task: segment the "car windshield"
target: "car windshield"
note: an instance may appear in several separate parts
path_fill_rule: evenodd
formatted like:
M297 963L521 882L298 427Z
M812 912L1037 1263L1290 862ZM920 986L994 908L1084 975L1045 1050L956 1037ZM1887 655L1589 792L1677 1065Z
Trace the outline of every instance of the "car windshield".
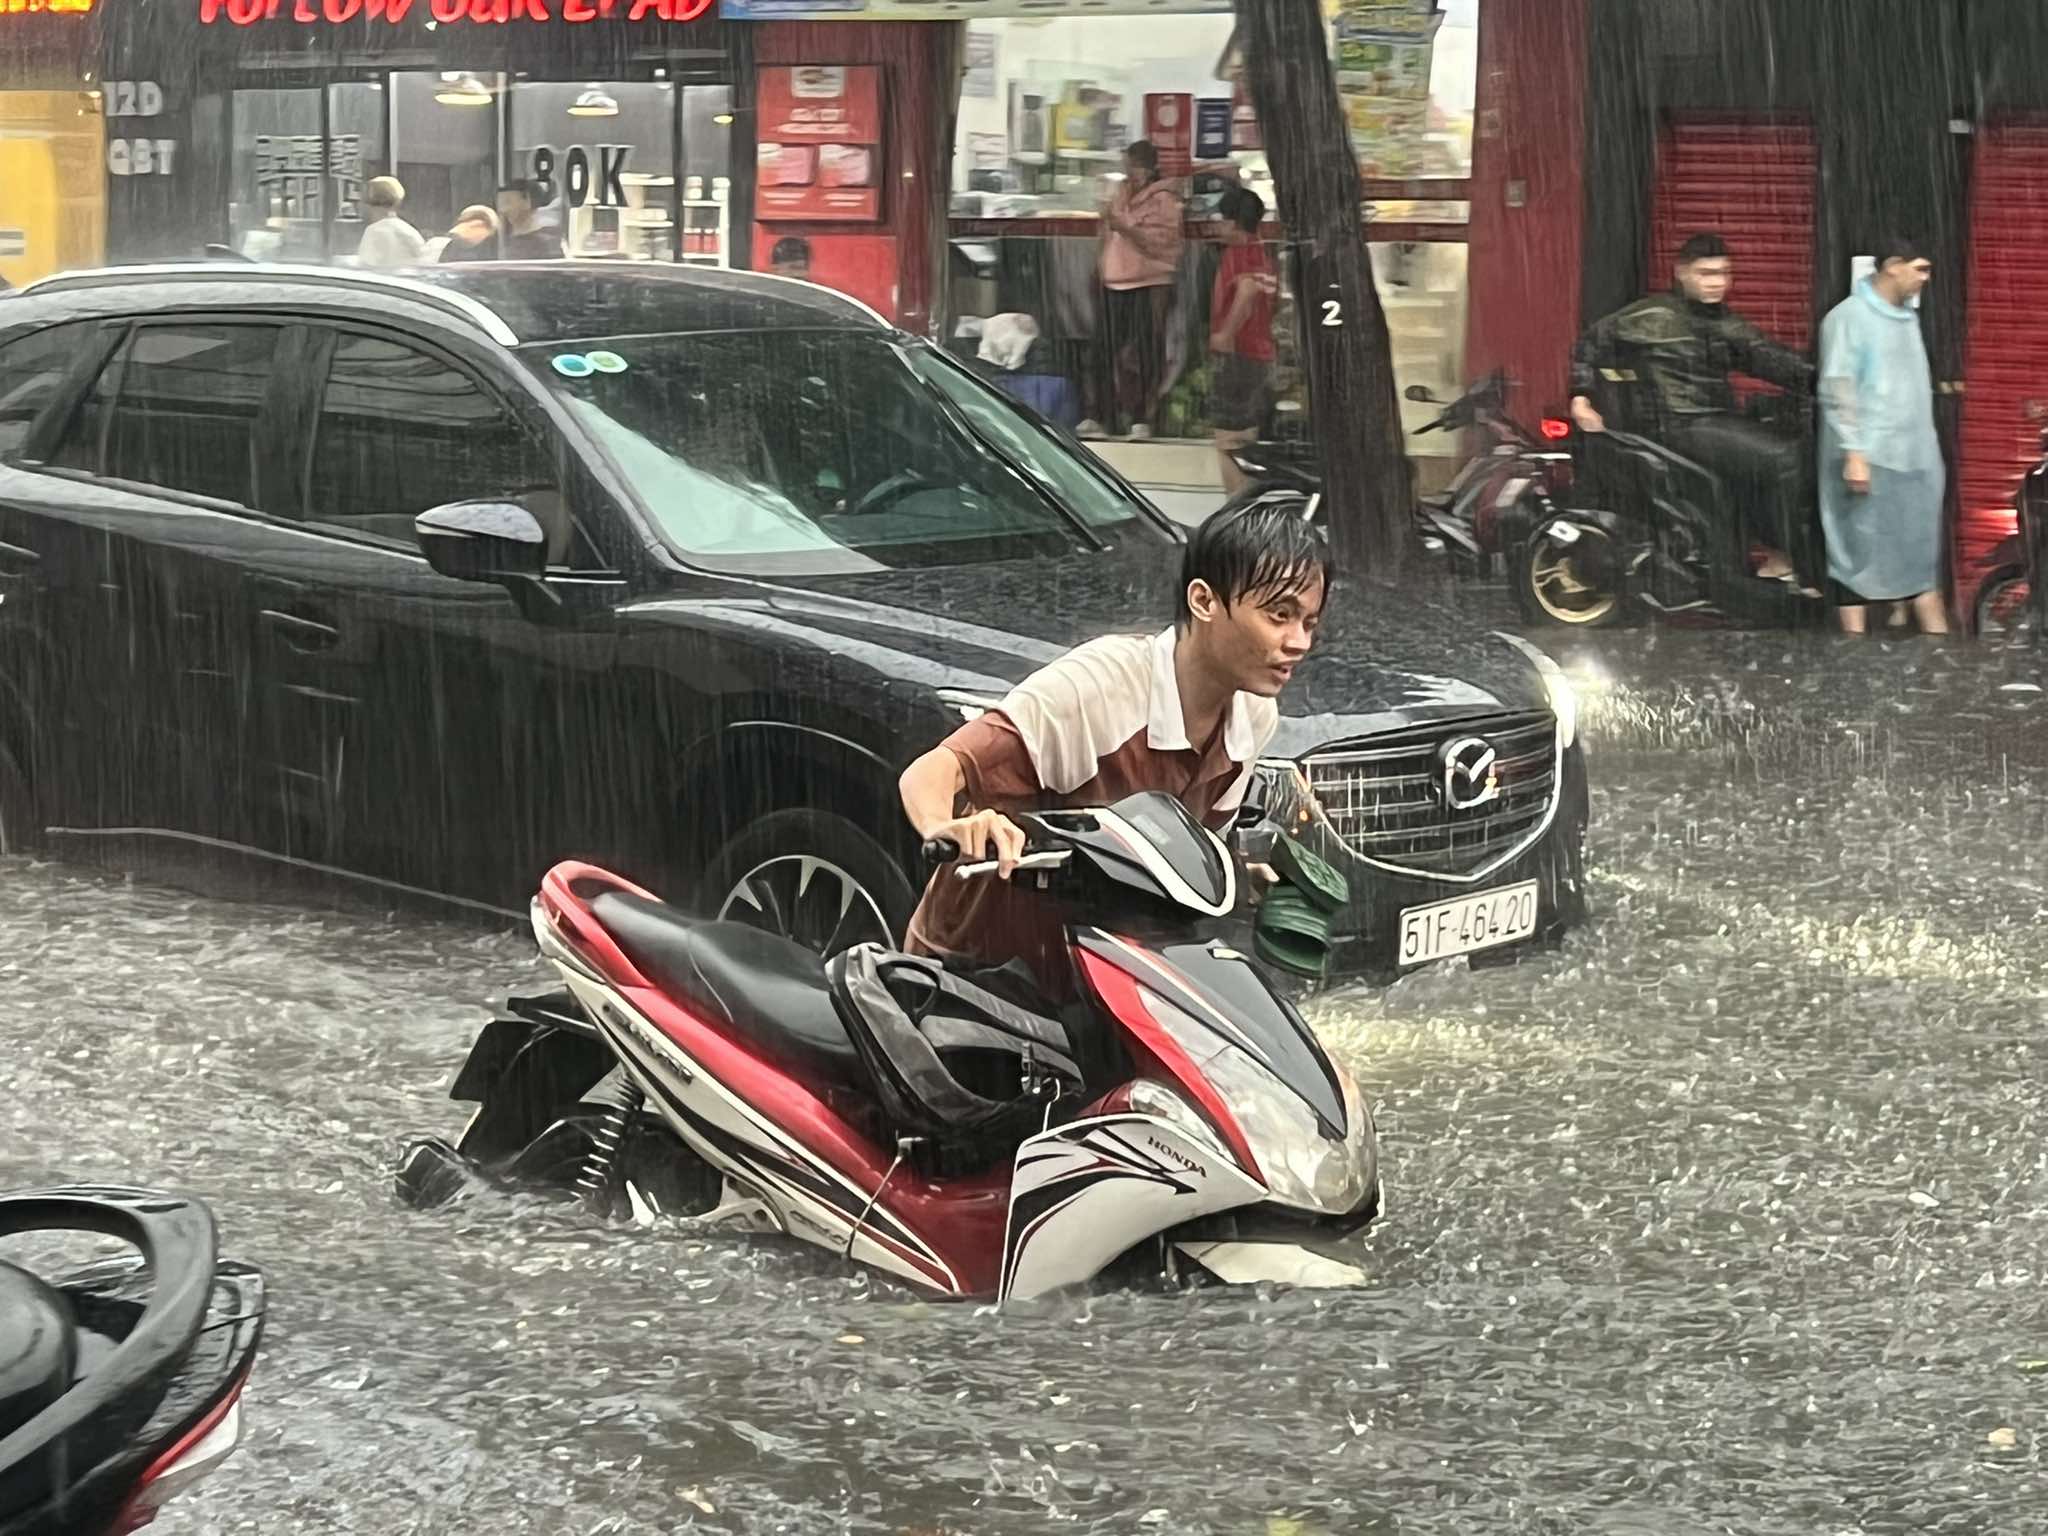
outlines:
M1099 532L1142 516L1138 502L1010 401L925 345L872 332L777 330L626 337L551 345L531 352L531 363L622 473L676 550L697 564L758 572L808 574L967 563L1065 552L1099 542Z

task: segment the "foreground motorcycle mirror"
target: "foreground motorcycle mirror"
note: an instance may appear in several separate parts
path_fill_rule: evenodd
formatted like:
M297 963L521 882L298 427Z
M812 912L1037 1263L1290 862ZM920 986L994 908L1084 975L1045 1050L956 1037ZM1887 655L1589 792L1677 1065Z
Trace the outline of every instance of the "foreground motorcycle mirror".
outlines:
M431 509L414 519L415 537L435 572L460 581L497 582L542 576L546 571L547 537L533 512L513 501L478 500L450 503Z
M1405 392L1405 399L1415 403L1437 404L1441 403L1427 386L1417 385L1411 385Z
M1255 828L1267 819L1268 813L1267 807L1259 803L1248 801L1240 805L1236 813L1235 824L1240 831L1248 831Z

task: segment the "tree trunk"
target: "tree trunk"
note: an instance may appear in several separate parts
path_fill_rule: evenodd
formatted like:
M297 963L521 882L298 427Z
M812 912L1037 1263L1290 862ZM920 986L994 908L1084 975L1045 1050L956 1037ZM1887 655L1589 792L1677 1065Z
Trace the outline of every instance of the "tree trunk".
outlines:
M1339 97L1319 0L1235 0L1245 79L1260 122L1284 224L1293 247L1295 288L1305 342L1311 420L1320 446L1328 523L1338 565L1347 575L1388 582L1398 579L1412 514L1412 485L1393 374L1389 335L1363 235L1360 174Z

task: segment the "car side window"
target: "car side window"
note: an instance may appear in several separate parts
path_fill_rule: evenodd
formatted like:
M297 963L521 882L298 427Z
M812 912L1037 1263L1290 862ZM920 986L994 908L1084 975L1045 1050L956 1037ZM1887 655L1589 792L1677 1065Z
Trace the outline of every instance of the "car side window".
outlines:
M53 401L81 350L90 345L99 321L82 321L46 327L16 339L0 349L0 459L11 459L22 451L38 416Z
M559 564L569 560L573 531L554 467L539 444L478 380L450 362L392 339L338 331L314 428L306 503L307 519L416 546L412 519L426 510L460 500L513 499L532 510L549 534L550 561Z
M258 423L270 391L279 325L191 324L138 325L100 376L68 426L54 459L58 464L100 472L109 477L247 506L255 505Z

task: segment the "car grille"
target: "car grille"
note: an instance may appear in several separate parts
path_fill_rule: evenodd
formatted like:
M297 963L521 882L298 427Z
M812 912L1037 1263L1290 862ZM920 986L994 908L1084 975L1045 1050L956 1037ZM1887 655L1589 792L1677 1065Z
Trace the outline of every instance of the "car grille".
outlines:
M1331 830L1360 856L1419 874L1468 876L1515 852L1544 826L1556 800L1558 763L1554 715L1541 711L1406 728L1372 738L1360 748L1311 755L1302 766ZM1452 810L1446 805L1437 754L1446 743L1469 737L1484 739L1496 750L1499 797L1471 810Z

